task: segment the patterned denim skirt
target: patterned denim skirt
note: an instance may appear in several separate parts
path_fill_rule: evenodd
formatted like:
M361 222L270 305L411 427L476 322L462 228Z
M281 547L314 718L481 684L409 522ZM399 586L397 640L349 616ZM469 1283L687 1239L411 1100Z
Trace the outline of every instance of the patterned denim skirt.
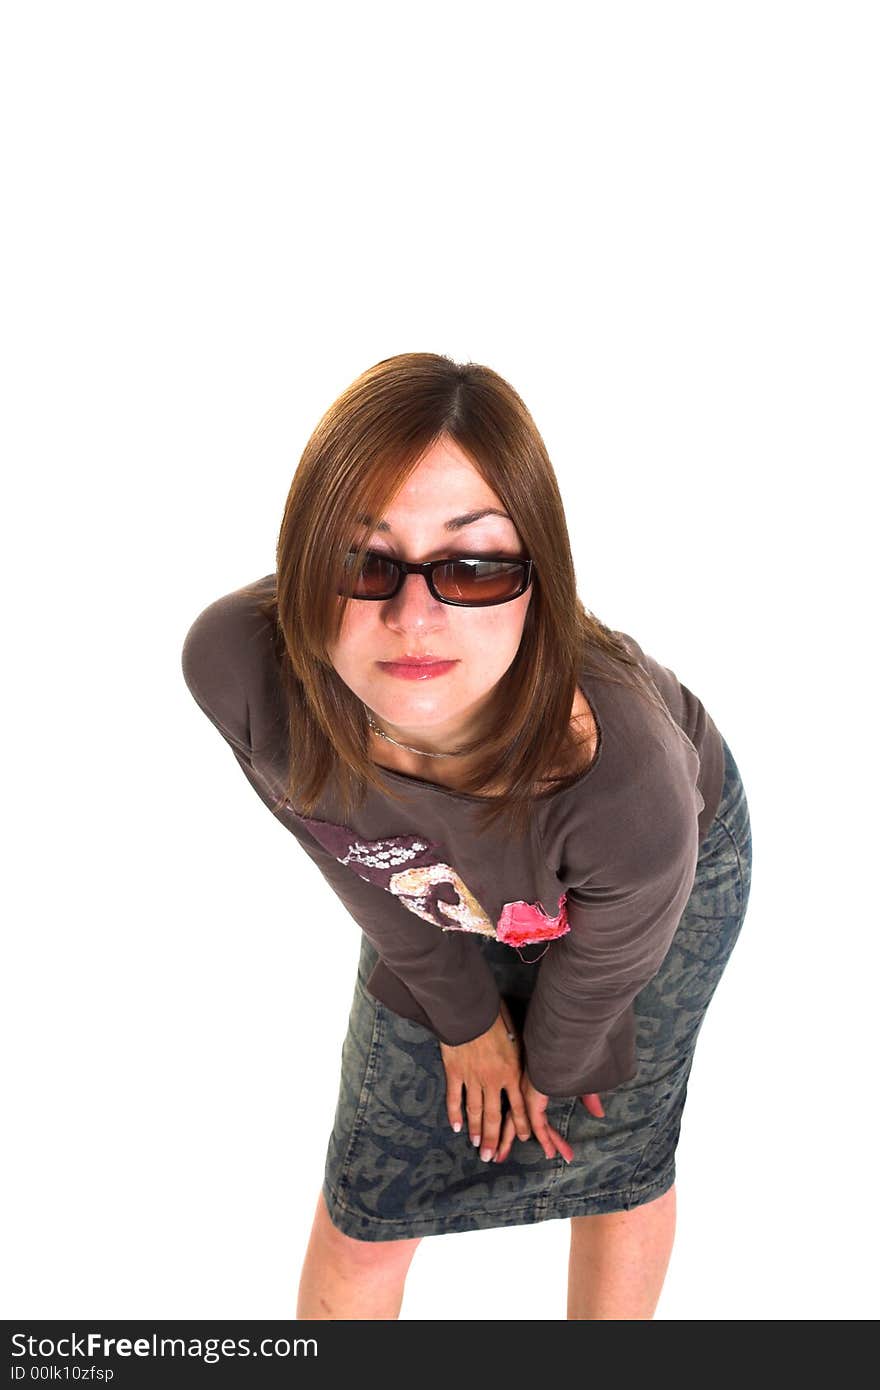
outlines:
M744 921L751 882L751 827L745 791L734 757L725 740L725 777L719 810L700 849L692 892L660 971L635 998L637 1070L635 1077L601 1096L606 1118L592 1117L580 1099L549 1099L546 1117L575 1150L570 1165L558 1155L548 1161L534 1135L524 1143L515 1138L505 1163L482 1162L466 1131L453 1133L446 1112L446 1077L436 1036L418 1023L400 1017L367 993L365 983L377 958L373 946L363 937L347 1036L343 1042L340 1091L326 1158L323 1192L333 1224L347 1235L370 1241L402 1239L631 1209L661 1196L674 1183L676 1150L698 1032ZM488 939L482 943L518 1026L536 974L502 943ZM502 1117L509 1108L502 1094Z

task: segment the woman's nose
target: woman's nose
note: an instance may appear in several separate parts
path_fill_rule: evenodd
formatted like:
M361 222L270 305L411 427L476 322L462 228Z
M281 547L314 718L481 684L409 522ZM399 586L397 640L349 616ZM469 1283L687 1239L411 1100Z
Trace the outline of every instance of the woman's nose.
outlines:
M388 601L398 614L412 610L417 612L441 610L446 606L431 593L426 576L422 574L406 574L398 593Z
M435 623L444 616L443 610L447 606L432 595L425 574L404 574L402 584L392 599L388 599L385 606L385 615L403 626L410 623L424 623L428 621Z

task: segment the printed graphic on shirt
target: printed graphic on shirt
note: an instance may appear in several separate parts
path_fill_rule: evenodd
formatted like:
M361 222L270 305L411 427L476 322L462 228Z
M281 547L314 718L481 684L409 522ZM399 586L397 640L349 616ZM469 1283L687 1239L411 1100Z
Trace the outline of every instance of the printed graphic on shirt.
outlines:
M560 895L555 916L547 916L540 903L517 901L505 904L496 925L452 865L443 856L442 846L418 836L406 835L369 841L360 839L346 826L297 816L324 848L361 878L390 892L409 910L446 931L455 930L476 932L514 947L550 941L569 932L565 892Z

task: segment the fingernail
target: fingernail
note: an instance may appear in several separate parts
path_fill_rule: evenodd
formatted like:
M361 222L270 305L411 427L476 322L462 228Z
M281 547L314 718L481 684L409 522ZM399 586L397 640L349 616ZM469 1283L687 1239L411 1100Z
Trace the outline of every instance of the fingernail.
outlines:
M488 1162L492 1158L493 1152L491 1148L483 1148L480 1153L481 1161Z
M471 1140L474 1147L479 1147L481 1140L480 1135L471 1135Z
M453 1123L453 1130L457 1133L461 1131L462 1127L462 1123L457 1121Z

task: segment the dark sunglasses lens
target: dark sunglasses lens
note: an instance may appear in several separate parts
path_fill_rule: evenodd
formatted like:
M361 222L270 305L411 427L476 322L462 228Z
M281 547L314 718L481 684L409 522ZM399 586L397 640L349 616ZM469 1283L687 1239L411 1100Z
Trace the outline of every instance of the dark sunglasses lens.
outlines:
M434 580L437 591L444 598L463 604L487 604L501 602L517 596L522 590L525 577L525 567L518 562L508 561L475 560L451 561L436 568L434 572Z
M376 598L391 594L396 586L397 580L397 568L375 553L366 554L358 571L356 564L356 553L350 552L346 560L344 575L339 591L346 596Z

